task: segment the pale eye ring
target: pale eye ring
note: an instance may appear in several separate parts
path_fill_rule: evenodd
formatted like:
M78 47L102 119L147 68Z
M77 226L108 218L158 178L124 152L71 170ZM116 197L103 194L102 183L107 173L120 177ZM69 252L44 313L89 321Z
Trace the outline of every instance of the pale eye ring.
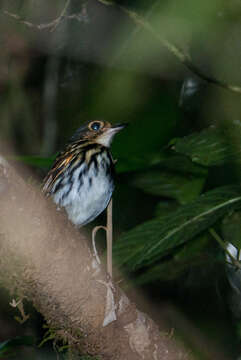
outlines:
M97 121L94 122L90 124L90 129L94 131L98 131L102 126L102 123Z

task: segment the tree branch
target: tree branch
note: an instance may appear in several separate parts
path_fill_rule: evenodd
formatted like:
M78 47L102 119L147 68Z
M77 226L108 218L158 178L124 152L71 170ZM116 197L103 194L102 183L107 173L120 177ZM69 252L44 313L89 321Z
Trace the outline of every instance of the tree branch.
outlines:
M237 93L241 94L241 87L236 85L230 84L226 82L217 79L211 76L209 76L202 72L193 62L191 57L188 53L184 53L184 51L156 32L149 22L140 16L135 12L124 7L116 4L112 1L104 0L96 0L104 5L111 6L115 6L120 8L122 12L124 12L136 25L140 26L151 34L151 36L157 39L159 43L163 46L171 53L187 68L196 75L206 81L210 83L231 91Z
M50 329L54 329L56 336L67 341L70 348L78 353L87 353L93 355L98 355L101 359L150 360L172 360L177 358L182 359L190 358L185 350L181 349L173 339L160 332L156 324L145 314L141 313L122 291L107 275L100 267L88 246L86 237L82 234L68 222L64 213L56 210L55 205L41 196L40 191L26 184L6 162L0 156L0 219L1 223L0 244L0 283L19 299L25 298L32 301L37 310L44 316Z
M83 7L82 12L74 14L66 15L67 10L71 0L68 0L65 5L60 15L55 19L48 23L36 24L33 23L25 19L24 19L18 15L10 12L4 9L4 13L10 17L18 21L28 27L37 29L38 30L50 30L50 32L52 32L56 30L56 29L63 20L76 20L80 22L87 22L87 16L85 7Z
M206 74L194 64L190 55L168 40L162 36L152 27L150 23L135 12L115 3L115 2L107 0L96 0L104 5L111 6L116 6L123 12L137 25L141 27L150 33L152 37L157 39L159 43L167 49L171 53L189 70L193 73L207 82L239 94L241 94L241 87L215 78ZM87 20L86 10L84 6L81 13L76 14L66 15L67 10L69 6L71 0L67 0L65 5L59 17L48 23L42 24L35 24L28 21L22 18L18 15L7 11L6 9L4 12L5 14L17 20L21 23L31 28L35 28L39 30L49 29L51 32L55 31L61 22L65 19L70 20L75 19L81 22L86 22Z

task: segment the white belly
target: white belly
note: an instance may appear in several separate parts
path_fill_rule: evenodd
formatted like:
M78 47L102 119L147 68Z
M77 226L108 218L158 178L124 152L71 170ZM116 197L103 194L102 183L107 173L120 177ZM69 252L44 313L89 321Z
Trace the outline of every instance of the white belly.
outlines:
M99 167L97 174L93 162L88 169L86 169L86 165L82 164L80 168L75 170L71 177L63 181L63 187L58 192L53 195L53 199L55 203L65 208L69 219L76 225L83 225L95 219L108 205L114 189L114 185L112 177L106 171L106 166L111 164L108 163L104 166ZM87 171L81 177L81 174L85 168ZM66 196L66 191L69 194Z

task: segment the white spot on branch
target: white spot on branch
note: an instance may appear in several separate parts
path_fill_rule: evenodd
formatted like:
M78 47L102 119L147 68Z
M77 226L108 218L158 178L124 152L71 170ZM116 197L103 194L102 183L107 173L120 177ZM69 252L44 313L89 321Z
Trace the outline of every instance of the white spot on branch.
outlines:
M130 302L127 296L123 293L120 298L119 303L118 311L118 315L120 315L125 311L128 306L129 306Z
M100 280L97 281L105 286L106 286L107 290L106 298L105 315L102 326L104 327L116 320L117 320L116 313L116 306L115 304L113 291L114 289L112 282L110 280L108 283Z
M7 169L9 166L8 162L5 160L5 158L0 155L0 166L2 167L4 176L8 175L7 174Z
M158 360L158 347L155 343L154 345L155 349L153 353L153 356L154 360Z
M148 328L145 322L145 318L141 312L137 312L137 319L133 322L129 324L124 327L127 332L129 336L129 342L130 346L133 351L138 353L141 358L145 357L144 350L149 347L151 343L149 336Z
M99 264L94 257L91 264L93 270L95 270L93 274L95 276L100 272L100 268Z

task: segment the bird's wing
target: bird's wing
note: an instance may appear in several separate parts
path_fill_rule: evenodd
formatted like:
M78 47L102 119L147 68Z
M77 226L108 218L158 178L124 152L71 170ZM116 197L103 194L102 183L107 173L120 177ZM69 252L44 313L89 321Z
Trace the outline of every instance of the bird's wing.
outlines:
M52 167L45 178L43 182L43 186L42 190L46 195L51 194L53 187L57 180L66 169L67 168L69 163L74 159L75 155L76 154L70 154L67 156L63 154L60 154L56 159Z

